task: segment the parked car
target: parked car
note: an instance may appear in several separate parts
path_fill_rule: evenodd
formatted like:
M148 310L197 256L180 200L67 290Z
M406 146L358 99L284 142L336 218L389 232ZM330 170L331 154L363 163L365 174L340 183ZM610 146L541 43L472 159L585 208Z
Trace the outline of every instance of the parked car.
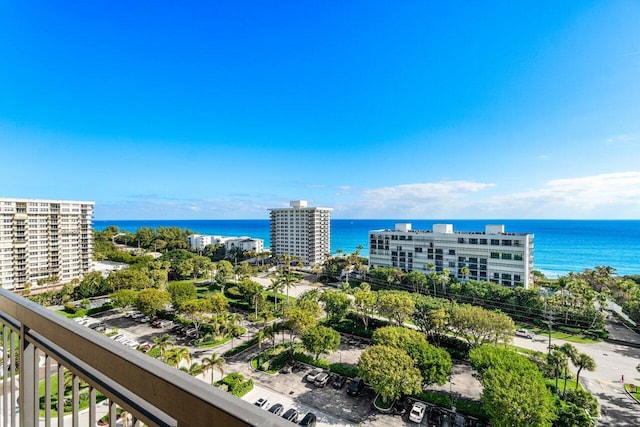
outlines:
M290 408L282 415L282 419L283 418L294 423L297 423L299 415L298 411L294 408Z
M311 427L315 427L317 418L315 414L310 412L309 411L302 419L299 423L300 426Z
M268 411L278 416L279 416L283 413L284 409L283 405L279 403L276 403L269 408Z
M340 389L345 386L346 383L348 379L348 377L344 376L339 376L333 381L332 386L336 389Z
M393 415L398 415L403 417L406 412L406 408L404 404L400 402L396 402L393 407L392 412Z
M328 372L322 372L318 375L317 375L314 381L314 385L317 387L322 387L326 386L330 376Z
M415 402L413 405L409 415L409 420L416 423L421 423L425 414L426 408L426 404L422 402Z
M466 418L464 415L460 414L456 414L454 420L454 426L457 427L465 427L466 423Z
M307 382L314 382L318 375L320 375L323 371L319 369L314 369L306 375L305 378Z
M259 398L254 404L259 407L267 410L270 405L270 403L268 399L266 398Z
M535 337L534 333L525 329L519 329L515 331L515 335L518 336L527 338L532 339Z
M359 395L364 390L365 384L363 379L359 377L354 377L349 383L347 387L347 391L346 391L348 395L353 396Z
M430 426L437 426L439 427L441 425L442 417L442 413L439 409L433 408L432 408L429 414L428 419L429 423L427 424Z

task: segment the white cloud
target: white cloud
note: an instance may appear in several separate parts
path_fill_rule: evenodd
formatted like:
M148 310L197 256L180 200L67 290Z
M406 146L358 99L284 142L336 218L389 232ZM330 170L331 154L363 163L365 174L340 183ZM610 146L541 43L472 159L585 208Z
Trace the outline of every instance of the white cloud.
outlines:
M606 143L607 145L618 144L628 144L632 143L638 139L632 135L622 134L618 135L616 135L606 139Z
M561 179L548 181L542 188L524 192L494 197L484 201L475 207L495 212L509 212L518 213L520 218L551 218L555 217L568 218L589 218L606 217L611 218L636 217L640 208L640 172L630 171L575 178Z
M510 194L490 195L482 192L495 185L484 183L465 181L445 181L433 183L420 183L370 189L363 191L357 199L335 206L336 217L349 218L495 218L637 218L640 214L640 171L631 171L573 178L550 180L537 189ZM500 189L496 187L492 193Z

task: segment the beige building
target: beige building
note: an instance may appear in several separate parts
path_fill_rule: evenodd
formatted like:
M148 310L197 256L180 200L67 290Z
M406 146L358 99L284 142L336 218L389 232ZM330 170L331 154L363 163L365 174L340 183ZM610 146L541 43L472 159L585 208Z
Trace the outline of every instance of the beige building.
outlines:
M392 267L407 271L419 271L427 274L432 269L441 273L446 269L456 278L491 282L511 287L520 286L527 288L533 283L533 234L505 232L504 225L485 225L485 232L465 231L453 231L453 224L433 224L432 230L412 230L409 223L395 224L395 229L369 231L369 268L382 267ZM468 268L468 274L464 274L464 267Z
M270 248L272 256L279 256L287 254L298 259L306 266L322 263L326 254L330 254L330 216L331 208L317 207L309 207L304 200L290 201L290 208L270 208Z
M90 271L93 253L92 224L95 202L52 200L22 199L0 198L0 286L9 289L20 289L27 285L36 286L39 279L59 278L59 283L67 283L76 278L81 278Z

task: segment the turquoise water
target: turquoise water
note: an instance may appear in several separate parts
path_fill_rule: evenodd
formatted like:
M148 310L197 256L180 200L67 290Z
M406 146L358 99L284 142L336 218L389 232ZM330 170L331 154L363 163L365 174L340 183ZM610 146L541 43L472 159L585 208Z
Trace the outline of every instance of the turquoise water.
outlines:
M452 223L456 231L484 231L485 224L505 224L505 232L534 233L534 266L551 278L571 272L577 272L600 265L612 266L620 274L640 274L640 220L406 220L384 220L380 219L358 220L332 219L331 224L331 250L333 254L339 249L346 253L351 253L360 245L364 247L362 251L363 256L368 256L368 234L369 230L393 228L396 222L410 222L414 230L430 230L433 223ZM235 236L247 236L264 239L266 248L270 243L269 219L259 220L109 220L95 221L95 228L100 231L110 225L115 225L122 229L133 232L140 227L174 226L189 229L199 234Z

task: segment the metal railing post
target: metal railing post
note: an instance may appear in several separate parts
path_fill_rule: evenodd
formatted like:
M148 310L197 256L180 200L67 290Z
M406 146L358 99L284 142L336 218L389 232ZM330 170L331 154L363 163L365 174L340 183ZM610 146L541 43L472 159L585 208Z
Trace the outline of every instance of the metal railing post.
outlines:
M26 339L29 329L22 324L20 332L20 344L21 352L19 364L19 397L20 417L20 427L32 427L36 425L39 420L38 411L39 407L38 402L37 384L38 380L36 353L36 349L35 345Z

